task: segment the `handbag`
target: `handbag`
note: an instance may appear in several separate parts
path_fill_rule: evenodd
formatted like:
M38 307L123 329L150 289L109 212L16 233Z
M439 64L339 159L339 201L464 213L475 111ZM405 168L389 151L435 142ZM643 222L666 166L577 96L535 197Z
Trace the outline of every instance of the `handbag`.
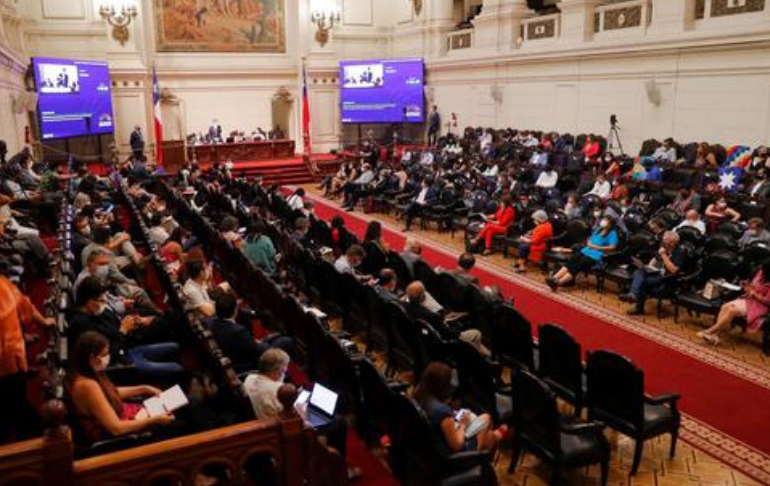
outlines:
M710 300L714 300L720 297L721 292L722 288L719 282L715 280L709 280L706 284L703 290L702 294L705 299Z

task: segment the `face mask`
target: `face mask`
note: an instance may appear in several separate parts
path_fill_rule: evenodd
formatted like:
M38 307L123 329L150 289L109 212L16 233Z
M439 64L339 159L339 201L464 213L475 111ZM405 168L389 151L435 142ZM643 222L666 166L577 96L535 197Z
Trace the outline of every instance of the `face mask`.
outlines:
M716 205L721 209L723 209L727 207L727 203L726 203L721 202Z
M594 214L594 217L598 219L600 216L601 218L602 212L600 211L596 211L592 214Z
M106 280L108 278L109 272L109 265L99 265L96 269L94 273L94 276L98 279L102 280Z
M602 220L599 225L600 225L600 228L607 228L609 224L607 220Z
M95 368L97 372L98 371L102 371L106 369L109 365L111 359L111 355L107 353L107 355L99 357L97 357L98 362Z

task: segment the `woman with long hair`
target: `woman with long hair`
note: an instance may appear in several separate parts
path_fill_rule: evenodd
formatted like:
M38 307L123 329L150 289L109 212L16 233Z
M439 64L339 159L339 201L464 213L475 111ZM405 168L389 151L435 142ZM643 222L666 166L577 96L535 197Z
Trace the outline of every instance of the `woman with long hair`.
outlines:
M475 239L471 242L472 246L476 246L483 240L485 248L483 254L487 255L491 254L492 248L493 237L499 235L505 235L510 225L514 223L516 215L511 194L506 194L500 199L500 203L494 216L488 219Z
M710 344L715 346L719 344L721 334L728 330L735 319L745 318L747 322L747 330L752 331L759 331L762 327L766 316L770 310L770 260L766 260L750 282L743 282L743 295L739 298L726 303L721 308L717 318L717 322L709 329L699 332L698 336Z
M414 394L414 399L424 411L436 436L440 439L439 446L442 452L448 455L462 451L470 451L474 450L487 451L494 449L506 432L505 425L493 431L491 418L488 414L480 415L477 419L486 421L488 425L474 437L466 440L465 433L472 420L472 415L467 410L457 415L449 403L455 390L453 382L453 370L446 364L439 362L432 362L424 370Z
M153 427L169 425L174 419L172 413L151 417L142 405L124 401L133 398L158 395L161 391L149 385L126 387L115 387L106 375L105 370L110 360L110 349L108 339L99 333L89 331L82 334L74 345L70 359L70 367L67 377L67 388L71 401L71 406L87 441L94 442L117 436L141 432Z
M557 291L558 287L564 286L573 282L575 278L580 272L589 270L602 261L604 255L615 250L617 248L619 241L618 233L615 226L615 219L607 215L603 215L599 221L584 247L576 254L561 268L552 276L547 278L546 282L553 291Z

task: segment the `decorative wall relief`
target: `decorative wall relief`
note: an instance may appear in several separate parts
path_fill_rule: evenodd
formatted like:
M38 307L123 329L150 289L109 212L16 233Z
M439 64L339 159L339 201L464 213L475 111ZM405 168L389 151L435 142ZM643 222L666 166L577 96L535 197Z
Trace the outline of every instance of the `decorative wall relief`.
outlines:
M175 52L251 52L282 53L286 50L284 0L154 0L154 11L157 46L158 51Z

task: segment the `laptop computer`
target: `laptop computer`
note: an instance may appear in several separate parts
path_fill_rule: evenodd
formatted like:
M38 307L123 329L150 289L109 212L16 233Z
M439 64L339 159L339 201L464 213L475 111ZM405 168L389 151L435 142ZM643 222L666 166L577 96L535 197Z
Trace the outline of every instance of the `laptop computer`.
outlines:
M306 421L315 428L322 427L331 423L334 419L334 414L338 398L338 394L318 383L316 383L309 397L306 417Z

